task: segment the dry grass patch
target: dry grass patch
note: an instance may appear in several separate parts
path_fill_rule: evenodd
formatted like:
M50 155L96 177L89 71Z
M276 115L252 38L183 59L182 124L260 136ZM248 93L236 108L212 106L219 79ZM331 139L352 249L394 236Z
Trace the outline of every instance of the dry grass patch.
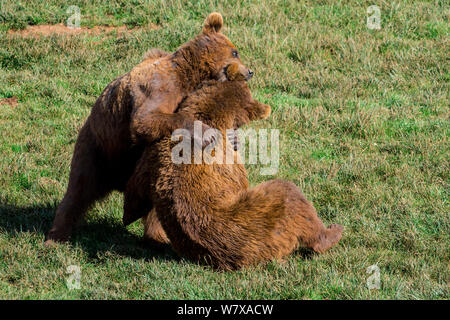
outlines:
M0 105L8 105L12 107L14 107L18 105L18 99L15 97L12 97L8 98L0 99Z
M132 33L137 31L148 30L155 30L159 28L156 24L149 23L147 27L141 27L131 28L131 29L124 25L122 26L96 26L92 28L85 27L73 28L60 23L61 24L49 25L38 25L28 26L24 29L18 30L8 30L8 35L15 36L13 35L18 35L24 38L58 35L89 35L96 36L104 34L109 34L113 32L117 32L117 38L127 33Z

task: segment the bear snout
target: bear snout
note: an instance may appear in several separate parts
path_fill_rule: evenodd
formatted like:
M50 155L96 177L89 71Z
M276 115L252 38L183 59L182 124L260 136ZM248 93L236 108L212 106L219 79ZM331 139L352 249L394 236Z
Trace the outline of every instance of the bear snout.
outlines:
M249 80L253 77L254 73L251 69L248 69L248 74L246 78L246 80Z

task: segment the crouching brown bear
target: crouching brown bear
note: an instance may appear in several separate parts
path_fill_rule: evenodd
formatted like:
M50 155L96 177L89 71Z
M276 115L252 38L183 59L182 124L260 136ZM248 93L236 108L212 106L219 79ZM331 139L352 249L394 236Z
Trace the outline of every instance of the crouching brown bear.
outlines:
M326 228L318 216L313 206L293 183L280 180L268 181L250 189L245 169L242 164L209 164L213 158L203 157L202 164L176 164L173 160L173 149L178 143L169 136L146 149L127 185L125 192L125 215L146 207L141 204L146 202L153 203L157 216L152 216L154 212L145 218L146 229L159 230L160 241L170 242L175 251L181 255L223 270L234 270L246 266L282 258L301 246L307 247L319 253L326 251L340 240L343 228L336 224ZM185 117L200 120L209 126L224 131L230 128L236 128L253 120L266 118L270 113L270 107L252 99L250 92L245 81L234 81L224 82L210 81L181 104L179 113ZM225 141L218 140L216 147L222 148L225 155L231 146ZM238 68L232 66L226 70L229 74ZM213 149L211 157L215 156L218 149ZM190 160L194 161L195 151Z
M53 225L46 238L46 245L50 245L55 241L64 241L69 239L74 226L92 203L105 196L113 190L123 191L143 150L143 145L149 145L154 141L178 128L192 128L192 124L180 114L176 110L180 102L200 86L203 81L214 79L221 81L227 81L225 70L231 63L239 65L242 75L248 80L254 73L241 63L237 49L226 36L220 32L223 24L223 17L218 13L212 13L206 19L201 34L171 54L153 49L146 58L129 72L112 81L104 90L93 107L90 115L79 133L73 155L67 191L57 210ZM125 226L141 216L128 215L124 222ZM212 141L202 141L205 146Z

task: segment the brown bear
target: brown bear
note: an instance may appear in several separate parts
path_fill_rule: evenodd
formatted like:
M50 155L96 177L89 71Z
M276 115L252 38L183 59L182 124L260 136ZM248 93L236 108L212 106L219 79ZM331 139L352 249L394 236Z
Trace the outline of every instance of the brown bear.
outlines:
M221 270L234 270L246 266L275 259L281 259L301 245L320 253L329 249L340 240L343 228L339 225L332 225L326 228L318 216L313 206L293 183L280 180L272 180L249 189L246 171L242 164L208 164L211 159L203 158L202 164L176 164L173 160L173 149L177 143L171 137L167 137L146 149L127 185L125 192L125 211L139 210L146 201L153 204L157 218L150 213L145 219L146 229L150 224L153 234L157 233L161 242L170 242L175 251L181 255L212 266ZM270 112L270 107L252 99L249 89L244 81L235 81L223 82L212 81L207 83L182 103L178 113L187 118L192 117L222 131L231 128L236 128L253 120L266 118ZM226 141L219 140L217 145L226 153L230 146ZM193 151L191 161L196 156ZM216 149L210 154L215 155Z
M243 75L247 80L254 74L251 70L243 66L236 48L227 37L220 32L223 24L222 16L218 13L212 13L206 18L202 33L192 40L183 45L172 54L153 49L146 58L128 73L117 78L106 87L94 105L90 115L79 133L72 160L68 188L64 197L57 209L53 225L46 238L46 246L56 241L65 241L70 237L73 227L93 202L105 196L113 190L123 191L143 150L144 140L147 145L178 128L184 127L192 129L192 124L175 111L179 103L198 87L203 81L213 79L220 81L227 80L225 70L232 63L238 64ZM124 223L128 224L141 217L132 215L124 217ZM204 146L212 141L203 141Z

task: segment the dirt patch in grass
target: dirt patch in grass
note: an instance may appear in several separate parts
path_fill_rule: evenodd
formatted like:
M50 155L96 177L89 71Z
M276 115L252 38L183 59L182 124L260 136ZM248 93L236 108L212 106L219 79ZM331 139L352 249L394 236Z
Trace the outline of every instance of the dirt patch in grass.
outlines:
M9 30L8 33L10 35L19 35L24 38L33 37L47 36L56 34L57 35L76 35L80 34L97 35L114 32L117 31L117 37L125 33L129 33L144 29L155 30L159 28L159 25L151 24L145 27L141 27L129 29L127 26L121 26L117 27L111 26L96 26L92 28L82 27L78 28L74 28L68 27L61 23L54 25L41 25L27 26L27 28L20 30Z
M10 107L14 107L18 105L18 99L15 97L12 97L8 98L0 99L0 105L6 104L12 106Z

